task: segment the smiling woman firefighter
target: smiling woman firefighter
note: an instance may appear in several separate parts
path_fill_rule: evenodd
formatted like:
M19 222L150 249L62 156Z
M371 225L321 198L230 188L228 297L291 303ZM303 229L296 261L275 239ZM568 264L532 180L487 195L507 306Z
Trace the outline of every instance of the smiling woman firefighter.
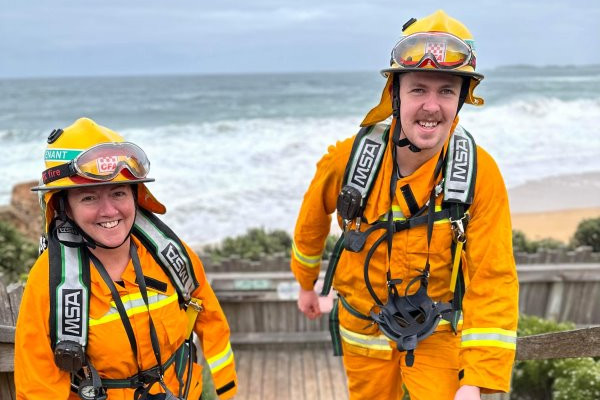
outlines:
M295 229L291 267L301 287L297 305L311 319L322 314L313 286L319 275L320 262L331 220L330 214L336 211L343 233L334 250L325 276L322 294L326 294L333 285L339 296L330 315L331 330L335 353L343 356L351 400L401 399L405 386L412 400L479 400L481 393L508 391L515 352L518 305L518 284L511 242L511 227L506 188L495 162L458 123L458 114L463 104L482 105L483 101L472 93L484 76L477 72L473 37L463 24L440 10L422 19L411 19L403 27L403 36L392 49L390 67L382 71L387 80L380 103L368 113L358 134L333 146L317 165L317 171L305 195Z
M192 339L193 331L197 334L221 400L231 398L237 391L237 380L226 318L207 280L201 263L196 254L154 215L166 213L165 207L155 199L146 186L150 164L143 150L135 144L125 141L120 135L84 117L67 128L55 130L49 136L41 185L32 189L39 192L44 215L47 246L31 270L20 308L15 341L15 381L18 399L68 399L200 399L202 394L202 374Z

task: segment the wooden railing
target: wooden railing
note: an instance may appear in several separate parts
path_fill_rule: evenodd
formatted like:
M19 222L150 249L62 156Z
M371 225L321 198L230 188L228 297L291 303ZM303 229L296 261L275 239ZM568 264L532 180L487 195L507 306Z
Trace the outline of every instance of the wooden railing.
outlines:
M209 277L231 325L233 333L232 340L234 347L247 348L259 346L288 348L313 343L327 344L328 338L325 317L316 321L309 321L298 313L294 296L296 289L292 274L288 272L231 272L227 273L210 273ZM560 321L568 320L584 326L600 325L600 264L519 265L518 270L520 285L520 310L524 313L550 317ZM517 338L517 360L523 360L600 356L600 326L567 331ZM0 283L0 400L15 400L13 377L15 324L23 289L22 285L13 284L6 287ZM501 395L485 396L486 400L508 399Z

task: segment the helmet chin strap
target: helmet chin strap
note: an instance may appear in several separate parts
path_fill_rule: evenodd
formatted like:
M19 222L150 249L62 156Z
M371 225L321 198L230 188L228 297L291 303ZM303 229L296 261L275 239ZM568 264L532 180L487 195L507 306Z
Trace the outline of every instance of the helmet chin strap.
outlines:
M405 136L404 138L400 139L400 135L402 131L400 112L399 79L399 74L397 73L393 75L392 82L392 100L393 116L396 120L396 124L393 133L392 140L395 145L399 147L404 147L408 146L409 150L415 153L419 152L422 150L414 144Z
M124 239L121 243L115 246L108 246L101 243L95 240L82 229L75 221L68 217L66 212L65 201L65 196L61 195L58 199L58 208L57 212L58 214L57 219L63 222L60 225L56 224L57 228L64 225L68 223L70 225L78 231L78 233L81 237L80 245L84 245L91 249L94 249L98 247L105 249L116 249L120 247L130 238L133 228L133 224ZM137 203L136 205L136 214L137 212Z
M408 146L409 150L414 153L418 153L422 150L413 143L406 136L400 140L400 136L402 129L400 115L399 77L399 73L393 75L392 86L392 100L393 116L396 120L396 124L393 133L392 140L395 145L399 147L404 147ZM458 114L464 104L469 91L471 79L467 77L463 77L461 87L456 115Z

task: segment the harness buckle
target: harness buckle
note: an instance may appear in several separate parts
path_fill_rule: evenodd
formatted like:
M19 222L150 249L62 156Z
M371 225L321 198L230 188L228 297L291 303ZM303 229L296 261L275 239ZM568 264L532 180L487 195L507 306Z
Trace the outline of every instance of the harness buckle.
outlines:
M436 185L434 189L435 193L435 197L438 197L443 191L443 187L445 180L445 178L442 178L438 184Z
M140 371L137 378L138 382L145 386L153 384L156 382L162 382L163 376L161 366L157 365L144 371Z
M469 215L467 211L460 219L454 219L450 218L451 226L453 233L454 238L456 242L461 242L464 244L466 241L466 237L465 232L464 225L463 221L468 222L469 220Z
M186 305L189 307L191 307L198 313L204 310L204 307L192 298L191 298Z

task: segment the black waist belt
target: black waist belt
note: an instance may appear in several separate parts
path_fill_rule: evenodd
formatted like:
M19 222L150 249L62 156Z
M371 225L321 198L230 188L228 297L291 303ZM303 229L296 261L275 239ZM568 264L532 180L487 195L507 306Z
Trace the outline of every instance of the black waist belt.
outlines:
M101 378L102 386L108 389L137 388L160 381L160 369L158 365L149 369L142 371L135 375L124 379L115 379ZM186 342L184 342L169 358L162 366L162 371L166 371L174 362L176 367L176 373L178 376L183 373L183 370L185 366L186 355L188 351L186 348Z

